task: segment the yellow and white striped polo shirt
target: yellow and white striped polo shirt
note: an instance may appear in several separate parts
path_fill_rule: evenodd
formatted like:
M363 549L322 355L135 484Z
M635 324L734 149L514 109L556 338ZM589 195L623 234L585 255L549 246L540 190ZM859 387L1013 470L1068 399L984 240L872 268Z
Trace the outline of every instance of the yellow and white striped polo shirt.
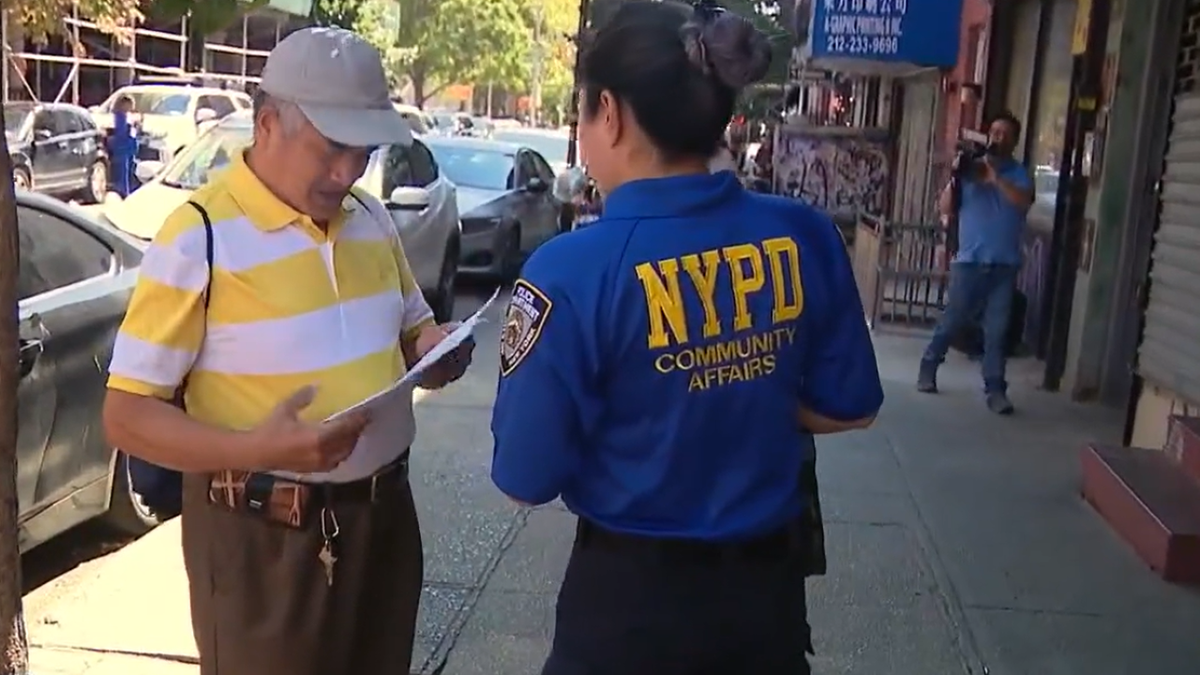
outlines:
M384 206L372 197L357 192L370 209L348 196L342 215L324 230L273 195L247 166L240 152L229 168L191 196L208 211L213 224L214 258L207 316L201 296L209 282L203 221L196 209L186 203L170 215L145 254L128 311L115 344L108 386L116 390L168 399L187 376L186 406L191 416L230 429L250 429L260 423L280 401L307 384L318 387L314 402L301 416L317 422L386 388L405 373L399 340L433 321L430 309L417 286ZM305 476L307 480L340 482L367 476L399 455L413 439L396 439L395 448L360 447L341 465L328 474Z

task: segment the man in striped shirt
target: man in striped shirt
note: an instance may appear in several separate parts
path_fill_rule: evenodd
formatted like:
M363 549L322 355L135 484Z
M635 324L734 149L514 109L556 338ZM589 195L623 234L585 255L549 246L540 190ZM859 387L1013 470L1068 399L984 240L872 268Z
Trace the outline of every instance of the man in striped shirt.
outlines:
M351 189L376 146L412 141L410 132L388 98L387 82L377 50L352 33L338 29L304 29L281 41L267 60L256 104L253 146L169 217L144 256L140 277L114 350L104 417L113 446L154 463L184 472L183 546L202 675L391 675L408 672L422 576L421 541L407 474L409 437L377 442L358 438L370 420L358 415L330 423L321 421L394 383L417 358L445 337L418 289L384 205ZM422 386L439 387L462 375L471 353L461 348L428 373ZM171 402L182 387L186 412ZM411 402L390 413L412 417Z

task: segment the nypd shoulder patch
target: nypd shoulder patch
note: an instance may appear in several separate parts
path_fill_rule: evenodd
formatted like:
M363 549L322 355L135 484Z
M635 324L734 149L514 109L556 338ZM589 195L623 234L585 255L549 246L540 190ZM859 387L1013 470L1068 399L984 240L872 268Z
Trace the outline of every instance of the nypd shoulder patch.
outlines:
M515 283L502 329L500 343L500 366L501 376L508 376L517 368L533 349L540 337L544 326L553 304L546 294L523 278Z

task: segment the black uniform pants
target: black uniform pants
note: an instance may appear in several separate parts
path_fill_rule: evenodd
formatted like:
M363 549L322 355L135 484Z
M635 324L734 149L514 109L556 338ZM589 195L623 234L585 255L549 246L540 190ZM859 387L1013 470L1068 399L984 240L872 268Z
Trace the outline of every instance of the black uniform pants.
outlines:
M810 675L806 653L811 647L806 614L805 568L797 562L794 532L787 531L738 545L656 540L616 535L581 521L558 601L555 639L542 675L727 675L738 672L759 675Z

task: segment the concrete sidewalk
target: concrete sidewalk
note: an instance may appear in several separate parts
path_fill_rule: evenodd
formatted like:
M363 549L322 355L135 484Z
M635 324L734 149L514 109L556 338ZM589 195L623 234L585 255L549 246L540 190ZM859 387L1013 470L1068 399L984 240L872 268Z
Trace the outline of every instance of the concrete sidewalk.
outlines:
M819 440L818 455L831 573L812 582L810 601L818 654L813 663L817 674L944 675L959 673L1006 675L1188 675L1200 672L1200 594L1159 581L1080 499L1077 452L1087 440L1119 438L1120 418L1114 411L1069 403L1062 395L1037 391L1041 366L1029 360L1012 363L1012 395L1019 411L1012 419L995 416L984 408L977 365L954 355L941 372L942 395L930 397L914 391L915 372L925 338L883 334L875 338L888 398L878 423L872 430ZM447 675L536 674L548 649L553 630L554 598L573 536L573 518L559 508L533 510L494 572L450 654Z
M1119 414L1035 390L1036 363L1014 362L1012 396L1019 412L1012 418L998 418L983 407L976 365L953 357L941 374L942 395L918 395L912 385L923 340L882 334L876 341L889 400L872 430L820 440L818 447L831 573L811 583L818 674L948 675L958 673L1009 675L1189 675L1200 672L1200 594L1160 582L1079 498L1077 451L1085 441L1118 436ZM477 382L422 404L419 421L438 442L413 469L420 486L430 582L426 592L419 668L454 675L519 675L538 672L552 637L554 599L572 539L574 519L556 505L519 513L487 489L486 468L490 452L486 412L495 370L485 365ZM49 584L26 598L35 674L116 675L195 673L196 667L157 658L122 656L119 652L193 656L176 523L168 525L124 549L73 572L73 585Z

